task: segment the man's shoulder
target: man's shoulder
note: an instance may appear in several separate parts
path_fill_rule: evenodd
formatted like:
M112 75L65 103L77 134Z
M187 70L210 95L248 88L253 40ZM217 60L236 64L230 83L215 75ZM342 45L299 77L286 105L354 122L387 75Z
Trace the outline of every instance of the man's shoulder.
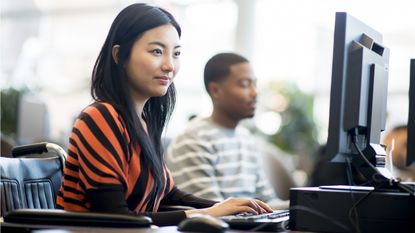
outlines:
M246 127L242 125L238 125L235 130L235 134L240 138L244 138L245 140L243 141L247 142L247 141L251 142L255 144L256 138L256 136Z
M173 161L175 157L181 157L185 158L189 157L208 156L207 151L213 152L212 137L210 133L211 127L209 127L209 121L204 118L199 119L194 119L190 121L188 125L184 131L173 138L167 149L167 162ZM187 161L183 159L182 162Z
M191 120L186 128L183 132L179 134L179 137L183 137L200 138L206 139L212 137L218 131L214 124L210 122L209 118L196 118L192 120Z
M195 118L189 122L185 130L178 134L172 141L169 146L169 149L173 148L176 149L184 147L187 147L191 145L197 145L202 146L205 148L211 148L214 142L218 135L219 130L214 126L208 118Z

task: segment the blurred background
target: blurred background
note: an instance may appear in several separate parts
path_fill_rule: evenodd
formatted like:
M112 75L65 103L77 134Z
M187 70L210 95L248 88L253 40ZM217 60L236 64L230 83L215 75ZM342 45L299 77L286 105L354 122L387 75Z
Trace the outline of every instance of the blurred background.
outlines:
M91 102L89 91L92 68L112 21L121 9L134 2L144 2L160 6L172 12L182 26L182 67L175 81L178 92L178 100L173 117L165 133L166 137L172 138L185 127L190 116L208 116L211 110L210 100L203 87L203 67L210 57L219 52L235 51L249 58L258 77L259 107L254 119L246 123L255 133L265 138L285 154L311 156L319 144L324 144L327 139L335 12L344 10L383 34L383 44L390 49L387 130L393 126L407 122L409 73L409 59L415 57L415 2L408 0L260 0L170 0L148 1L113 0L2 0L0 20L0 50L1 124L2 139L17 144L22 144L40 141L54 141L66 148L73 121L82 109Z

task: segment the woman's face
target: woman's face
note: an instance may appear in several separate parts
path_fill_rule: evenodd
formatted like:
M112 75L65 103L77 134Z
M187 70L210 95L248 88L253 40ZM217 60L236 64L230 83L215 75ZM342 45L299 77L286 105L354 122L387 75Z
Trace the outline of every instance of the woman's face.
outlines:
M144 101L151 97L165 95L168 89L179 69L180 65L179 61L180 51L180 40L177 30L170 24L166 24L146 31L133 45L130 57L125 63L125 67L129 83L130 89L134 99L140 101Z

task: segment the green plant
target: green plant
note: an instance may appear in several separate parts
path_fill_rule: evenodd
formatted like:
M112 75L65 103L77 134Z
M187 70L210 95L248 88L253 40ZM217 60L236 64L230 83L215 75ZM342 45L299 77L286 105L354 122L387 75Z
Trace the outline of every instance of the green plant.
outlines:
M264 90L261 90L265 97L263 100L268 112L269 111L273 111L279 114L281 118L281 124L279 129L275 134L267 136L269 141L288 153L295 154L303 154L316 149L318 145L318 130L314 119L313 112L314 96L305 93L294 84L286 82L275 82L275 81L268 84Z
M15 138L16 134L18 107L19 97L28 90L26 89L21 89L10 88L1 90L1 116L0 114L1 120L1 132L6 135L12 138Z

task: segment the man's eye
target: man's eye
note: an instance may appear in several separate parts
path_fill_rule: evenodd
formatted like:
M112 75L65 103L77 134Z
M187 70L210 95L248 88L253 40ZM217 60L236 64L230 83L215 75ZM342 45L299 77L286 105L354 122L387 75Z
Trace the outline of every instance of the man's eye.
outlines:
M240 82L240 85L243 87L249 87L251 84L251 82L247 81L244 81Z

